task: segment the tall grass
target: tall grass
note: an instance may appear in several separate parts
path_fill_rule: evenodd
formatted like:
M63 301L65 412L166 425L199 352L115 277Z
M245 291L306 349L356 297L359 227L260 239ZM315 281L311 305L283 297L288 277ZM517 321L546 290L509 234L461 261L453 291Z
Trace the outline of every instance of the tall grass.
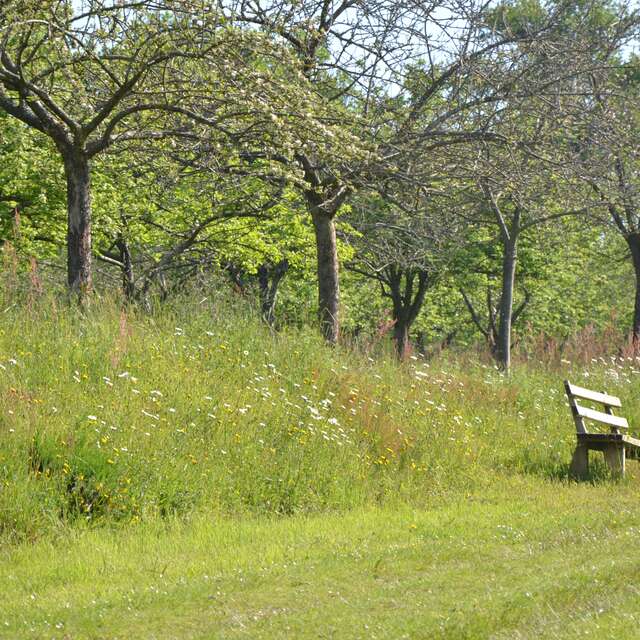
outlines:
M98 298L83 312L58 298L45 296L32 286L23 294L6 285L0 305L0 535L8 540L40 537L73 524L113 524L196 514L320 512L395 501L421 505L455 495L464 496L492 484L508 486L513 475L532 474L542 481L564 481L575 437L562 391L562 376L620 393L631 421L640 411L636 390L640 365L634 358L601 358L586 366L565 362L550 369L531 360L507 379L492 366L467 357L412 358L402 366L382 352L376 359L348 348L327 349L312 329L286 329L276 335L265 328L248 308L214 296L202 300L189 295L149 314L123 309L117 300Z

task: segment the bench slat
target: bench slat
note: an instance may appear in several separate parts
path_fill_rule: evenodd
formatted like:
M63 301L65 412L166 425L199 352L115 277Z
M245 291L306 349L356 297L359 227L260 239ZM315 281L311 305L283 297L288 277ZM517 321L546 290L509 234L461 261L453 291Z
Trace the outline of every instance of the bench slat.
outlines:
M575 407L579 417L591 420L615 427L622 428L628 428L628 423L625 417L615 416L602 412L587 408L576 404Z
M624 441L625 442L631 445L637 449L640 449L640 440L631 436L624 435L623 437Z
M612 407L621 408L622 405L620 399L605 393L596 392L570 383L567 380L565 384L569 394L587 400L600 403L607 406Z
M588 444L606 444L614 442L629 445L629 449L633 448L640 452L640 440L634 437L625 434L615 433L591 433L587 434L577 434L578 441Z

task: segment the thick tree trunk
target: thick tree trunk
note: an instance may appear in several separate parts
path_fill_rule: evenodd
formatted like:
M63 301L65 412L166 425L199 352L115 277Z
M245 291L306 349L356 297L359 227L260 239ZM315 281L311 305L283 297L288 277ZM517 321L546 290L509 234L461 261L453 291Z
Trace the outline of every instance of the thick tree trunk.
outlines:
M400 314L395 318L394 331L394 338L397 357L401 360L406 359L410 354L411 350L410 339L409 340L410 323L404 314Z
M500 319L497 350L496 352L499 365L507 372L510 370L511 362L511 344L513 301L515 282L515 275L517 259L517 239L513 239L505 243L502 270L502 292L500 304Z
M327 342L333 344L337 343L339 336L339 267L336 232L333 218L319 209L313 208L311 214L315 232L317 255L318 301L318 313L322 333Z
M635 280L635 300L633 321L632 330L632 337L634 348L640 351L640 233L632 233L625 237L631 253L634 268Z
M68 285L71 292L78 293L81 297L90 292L92 285L91 209L90 184L91 186L89 158L82 152L67 152L63 154L67 186L67 210L68 216L67 239L67 267Z

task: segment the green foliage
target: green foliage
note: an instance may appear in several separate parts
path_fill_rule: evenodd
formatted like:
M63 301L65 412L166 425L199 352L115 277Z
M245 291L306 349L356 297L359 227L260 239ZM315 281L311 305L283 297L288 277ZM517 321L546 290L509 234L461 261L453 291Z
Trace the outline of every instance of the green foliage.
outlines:
M510 0L501 2L487 11L486 20L489 28L504 33L508 33L520 38L551 28L559 35L573 37L578 33L605 34L614 30L619 26L620 13L624 13L625 4L603 0L578 0L566 5L565 11L558 13L560 20L553 21L554 12L559 10L559 3L546 3L539 0Z
M0 110L0 243L8 240L25 256L48 257L57 256L66 234L66 196L62 165L58 160L52 145L45 136L34 132Z

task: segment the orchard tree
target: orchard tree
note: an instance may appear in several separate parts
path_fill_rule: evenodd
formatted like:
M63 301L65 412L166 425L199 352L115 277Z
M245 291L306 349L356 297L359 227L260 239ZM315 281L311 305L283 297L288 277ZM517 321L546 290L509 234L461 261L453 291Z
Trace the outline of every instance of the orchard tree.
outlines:
M583 186L585 182L590 185L627 241L632 257L637 253L637 282L640 283L640 235L634 244L634 220L629 214L631 188L622 156L635 147L627 134L634 131L634 98L628 94L622 97L630 84L621 79L637 75L637 67L630 73L614 71L620 66L625 49L637 42L640 12L631 2L614 2L610 0L580 0L567 6L554 22L552 30L552 47L518 45L521 55L517 66L510 65L506 72L515 78L511 101L502 105L491 125L499 131L506 119L509 131L494 149L511 149L506 157L495 159L490 168L478 171L476 182L499 228L503 249L503 283L500 308L500 325L497 350L498 361L507 369L512 298L518 236L531 227L571 212L597 214L599 208ZM497 29L511 33L544 20L546 9L542 3L517 1L502 4L490 11ZM640 284L636 294L636 318L634 322L634 342L640 337ZM486 160L490 155L486 144L483 154ZM627 158L633 167L633 152ZM530 188L537 183L537 194ZM511 110L512 116L502 117ZM498 187L501 181L507 188Z
M312 234L300 213L301 198L284 177L271 173L269 163L242 165L233 146L222 147L216 152L214 165L210 155L197 153L180 142L171 140L104 154L93 166L94 180L93 188L96 213L94 245L98 261L121 280L124 298L148 304L152 290L158 291L162 299L181 289L190 281L208 278L215 271L223 270L231 277L235 287L245 293L257 281L263 316L270 325L275 322L275 305L279 286L285 274L290 271L299 275L308 271L309 254L313 247ZM215 142L211 133L207 139L209 145Z
M529 301L529 294L525 292L523 303L514 309L519 244L525 234L540 234L539 227L552 224L564 217L584 213L587 209L583 200L579 198L580 192L571 188L569 167L562 165L562 159L553 151L559 146L555 136L563 124L557 121L551 110L545 111L534 102L526 105L519 104L511 111L507 106L493 127L497 142L482 142L477 146L470 170L473 182L470 192L471 221L480 226L490 225L496 230L501 259L501 282L497 318L493 314L494 307L489 289L487 302L490 315L490 324L485 330L478 321L479 315L464 292L463 297L474 321L492 344L495 356L500 366L507 372L511 367L512 326Z
M585 89L590 94L578 106L573 114L573 136L567 145L575 163L576 173L585 184L589 186L599 205L591 210L591 220L611 226L621 235L626 244L635 275L635 298L631 336L636 350L640 349L640 110L638 106L640 98L640 59L632 56L626 63L617 58L598 73L585 78Z
M424 164L415 161L404 168L402 174L380 181L377 192L361 193L354 201L346 217L355 232L350 239L356 251L347 268L379 284L381 295L390 301L396 354L400 360L406 358L411 351L410 332L423 307L427 294L448 275L450 266L465 240L460 228L460 219L446 213L455 207L455 202L443 193L435 169L429 183ZM422 185L418 183L417 171L421 174Z
M6 0L0 9L0 109L50 138L55 145L63 161L67 187L67 253L68 283L71 290L81 293L91 290L91 160L115 143L134 139L163 137L167 134L161 123L148 115L153 112L177 109L181 100L190 87L188 74L184 74L185 60L202 56L201 41L214 26L210 14L194 11L199 3L187 1L178 5L167 0L124 2L105 0ZM205 46L208 53L219 43L215 42Z
M264 30L286 45L300 63L303 78L334 113L334 120L355 137L353 143L327 145L328 131L324 141L300 136L292 158L301 173L296 183L305 198L316 236L319 317L324 337L332 343L338 340L340 300L339 269L335 219L345 202L372 176L392 168L401 155L431 151L426 141L436 146L457 143L470 135L460 116L475 106L500 99L506 88L499 82L489 83L491 64L496 55L510 56L512 41L543 37L547 25L518 35L499 33L487 26L486 3L478 0L438 0L429 3L388 0L315 0L263 2L259 0L228 0L221 3L233 23ZM407 77L417 64L424 69L422 83L414 83L408 91ZM481 79L487 80L485 93L479 97L477 88Z
M590 205L573 176L574 162L561 151L567 140L572 115L580 101L593 99L594 93L583 80L597 74L634 33L636 17L624 4L616 8L616 12L603 14L604 2L580 2L557 11L538 3L514 2L499 5L488 12L488 20L499 33L510 34L526 33L547 25L547 39L515 42L513 56L496 60L493 73L507 89L499 101L481 102L487 88L479 84L477 112L465 114L477 121L480 134L474 145L468 173L478 200L472 207L481 223L493 222L497 228L502 257L502 282L497 325L492 321L490 328L496 339L495 354L500 366L509 371L518 244L522 235L541 225L566 216L585 212ZM465 299L474 319L479 316Z

